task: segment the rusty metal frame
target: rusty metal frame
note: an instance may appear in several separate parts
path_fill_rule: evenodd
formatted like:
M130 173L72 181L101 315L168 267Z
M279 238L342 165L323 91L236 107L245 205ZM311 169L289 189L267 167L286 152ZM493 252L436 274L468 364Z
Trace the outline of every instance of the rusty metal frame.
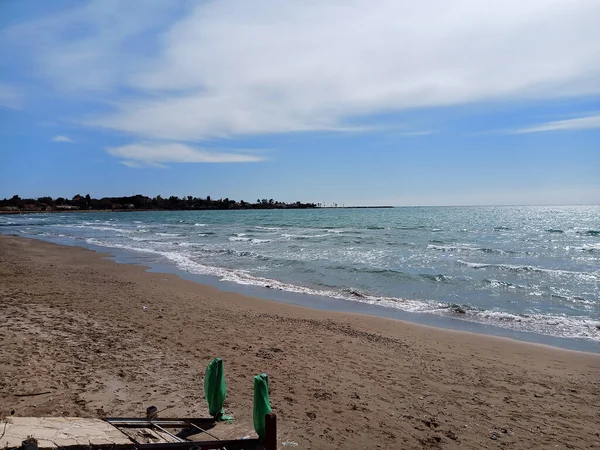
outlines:
M209 428L217 422L212 418L165 418L157 419L139 418L104 418L105 421L118 428L157 428L178 440L180 442L164 443L154 443L142 444L134 442L137 449L142 450L203 450L216 449L239 450L277 450L276 414L271 413L266 416L266 435L264 441L259 439L216 440L208 441L187 441L169 432L164 428L195 428L214 437L201 426Z

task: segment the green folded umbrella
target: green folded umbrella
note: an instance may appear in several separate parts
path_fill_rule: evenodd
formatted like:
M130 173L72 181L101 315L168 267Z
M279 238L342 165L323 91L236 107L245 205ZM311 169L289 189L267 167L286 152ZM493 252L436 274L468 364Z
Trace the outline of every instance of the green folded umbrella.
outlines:
M205 375L204 382L204 390L209 409L210 415L217 419L221 419L223 412L223 407L226 396L226 384L225 380L223 362L221 358L215 358L208 364Z
M260 439L264 439L265 435L265 416L272 412L269 400L268 381L268 377L266 373L254 376L254 397L253 416L254 428Z

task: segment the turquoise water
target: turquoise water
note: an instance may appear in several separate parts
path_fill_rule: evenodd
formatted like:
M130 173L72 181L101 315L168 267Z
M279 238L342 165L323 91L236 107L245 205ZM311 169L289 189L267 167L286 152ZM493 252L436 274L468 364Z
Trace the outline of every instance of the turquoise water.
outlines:
M0 216L1 232L90 246L129 251L193 274L212 275L231 282L374 304L406 311L454 317L458 319L557 337L580 338L600 342L600 206L575 206L571 207L424 207L420 208L212 211L44 214Z

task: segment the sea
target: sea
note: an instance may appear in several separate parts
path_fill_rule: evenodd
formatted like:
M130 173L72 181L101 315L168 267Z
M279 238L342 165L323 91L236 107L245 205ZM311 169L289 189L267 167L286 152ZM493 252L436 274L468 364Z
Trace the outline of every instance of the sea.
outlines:
M295 303L313 306L319 302L334 301L337 309L378 314L431 324L503 335L547 337L586 343L585 348L600 351L600 206L517 206L513 207L407 207L370 209L323 208L299 210L271 210L104 212L0 215L0 232L128 255L129 261L169 268L178 273L207 277L224 286L257 287L252 293L269 298L294 298Z

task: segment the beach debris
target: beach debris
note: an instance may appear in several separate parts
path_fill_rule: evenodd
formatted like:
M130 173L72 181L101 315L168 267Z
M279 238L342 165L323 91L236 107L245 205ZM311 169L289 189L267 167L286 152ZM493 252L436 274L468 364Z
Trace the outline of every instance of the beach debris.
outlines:
M355 289L346 289L346 293L347 292L352 295L358 298L365 298L366 296L357 290Z
M465 307L457 304L451 304L449 307L449 308L453 313L460 314L466 314L466 310Z
M52 391L42 391L44 392L26 393L18 394L14 394L15 397L23 397L36 396L48 394L52 393Z
M149 406L146 410L146 418L150 420L157 418L158 414L158 408L155 406Z

